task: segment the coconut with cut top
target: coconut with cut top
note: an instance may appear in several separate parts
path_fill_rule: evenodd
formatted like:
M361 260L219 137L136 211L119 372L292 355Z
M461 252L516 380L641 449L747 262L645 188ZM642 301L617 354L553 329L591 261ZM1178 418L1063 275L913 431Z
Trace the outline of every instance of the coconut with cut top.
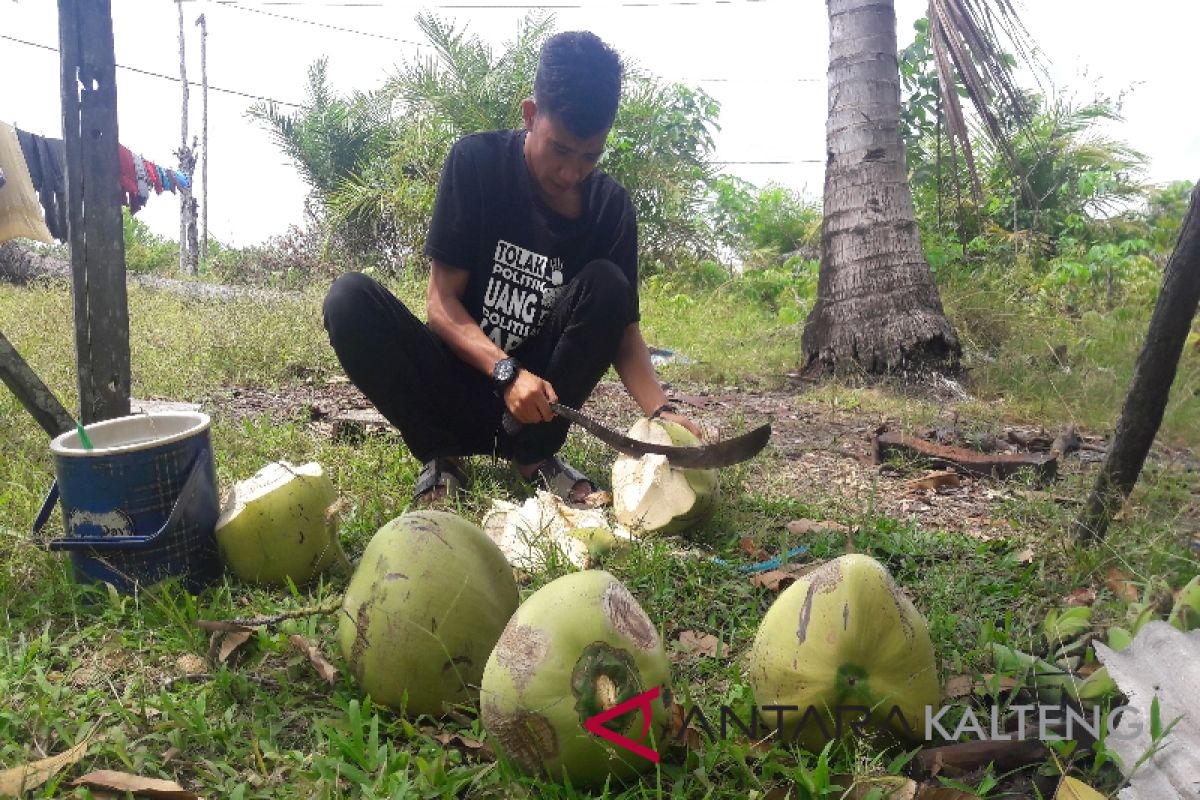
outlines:
M636 532L669 534L682 532L705 521L714 509L718 491L718 469L687 469L672 467L664 455L649 454L639 457L621 455L614 463L612 477L614 513L618 522ZM681 446L698 446L702 442L684 426L672 421L642 418L627 432L631 438L655 444Z
M280 587L290 580L297 585L307 583L332 565L348 566L338 539L337 493L322 466L317 461L297 466L285 461L278 461L266 465L250 478L237 482L226 496L216 526L216 538L221 556L231 571L244 581Z

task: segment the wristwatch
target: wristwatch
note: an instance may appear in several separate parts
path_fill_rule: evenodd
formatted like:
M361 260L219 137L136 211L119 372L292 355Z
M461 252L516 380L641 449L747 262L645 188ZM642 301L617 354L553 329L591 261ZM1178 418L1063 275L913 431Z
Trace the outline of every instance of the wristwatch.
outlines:
M494 390L497 396L503 397L506 390L515 380L520 367L519 361L512 356L498 360L494 365L492 373L492 379Z

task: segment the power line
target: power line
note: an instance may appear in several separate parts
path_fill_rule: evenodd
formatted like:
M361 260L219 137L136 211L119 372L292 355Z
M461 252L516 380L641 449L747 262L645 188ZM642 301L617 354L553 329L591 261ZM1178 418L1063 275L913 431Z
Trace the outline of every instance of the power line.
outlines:
M798 158L792 161L712 161L714 167L771 166L785 167L800 164L824 164L823 158ZM226 89L209 84L209 90L224 92L224 94L264 101L294 108L309 108L303 103L293 103L233 89ZM44 44L26 41L21 38L0 33L0 38L30 47L34 47L54 53L58 53L60 49ZM118 64L119 70L126 70L165 80L171 80L175 83L180 83L180 79L166 74ZM705 78L702 80L729 80L726 78ZM188 80L188 85L199 86L194 80ZM796 78L796 80L813 80L810 78Z
M419 48L428 46L421 43L395 37L327 24L301 18L279 14L234 3L220 3L223 7L233 10L259 14L300 23L366 37L413 45Z
M218 87L209 84L209 90L238 96L251 99L270 102L279 105L300 108L309 108L304 104L288 102L235 90ZM180 78L134 67L116 64L117 68L149 76L172 81L178 83L182 82ZM0 39L4 39L32 47L58 53L58 48L13 37L0 33ZM188 85L200 87L200 83L193 81L188 81Z

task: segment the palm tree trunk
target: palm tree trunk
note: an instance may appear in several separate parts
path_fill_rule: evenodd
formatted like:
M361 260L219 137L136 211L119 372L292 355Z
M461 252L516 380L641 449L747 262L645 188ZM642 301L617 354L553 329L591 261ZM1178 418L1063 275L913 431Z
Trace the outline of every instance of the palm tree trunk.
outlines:
M1082 515L1071 527L1072 537L1092 541L1102 539L1112 518L1132 492L1162 421L1181 355L1200 301L1200 182L1191 193L1190 204L1177 242L1165 270L1161 288L1109 450Z
M934 280L921 246L905 166L905 151L899 128L900 90L893 0L827 0L830 30L829 100L821 257L817 301L806 322L802 340L803 359L808 369L855 365L875 373L906 365L950 366L961 351L955 331L945 316Z

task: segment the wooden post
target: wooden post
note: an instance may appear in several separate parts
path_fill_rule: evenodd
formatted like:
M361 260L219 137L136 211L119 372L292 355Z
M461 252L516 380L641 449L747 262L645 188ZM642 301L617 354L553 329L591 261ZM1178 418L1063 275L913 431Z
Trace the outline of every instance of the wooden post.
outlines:
M58 0L63 130L67 165L68 233L71 255L76 350L81 420L86 423L130 414L130 358L128 308L119 183L117 98L111 0Z
M2 333L0 333L0 378L51 438L74 428L74 420L54 394L34 372Z
M1112 518L1128 497L1137 481L1162 420L1181 354L1200 301L1200 183L1192 191L1190 204L1177 242L1165 270L1162 285L1149 325L1147 335L1136 362L1134 374L1109 449L1081 518L1072 525L1072 536L1086 540L1097 540L1103 537Z
M201 175L202 190L201 201L201 217L202 221L199 258L201 263L206 263L207 255L208 227L208 157L208 91L206 61L206 47L207 31L205 14L201 14L195 22L200 26L201 33L200 52L201 56L202 120L201 145L202 150Z
M182 90L181 145L176 154L182 171L188 175L191 182L190 187L179 187L181 207L179 247L180 255L180 272L187 275L195 275L197 271L196 230L196 202L193 195L195 158L194 148L189 148L187 140L188 128L189 85L186 72L185 32L182 5L182 0L176 0L178 12L180 66L180 78Z

